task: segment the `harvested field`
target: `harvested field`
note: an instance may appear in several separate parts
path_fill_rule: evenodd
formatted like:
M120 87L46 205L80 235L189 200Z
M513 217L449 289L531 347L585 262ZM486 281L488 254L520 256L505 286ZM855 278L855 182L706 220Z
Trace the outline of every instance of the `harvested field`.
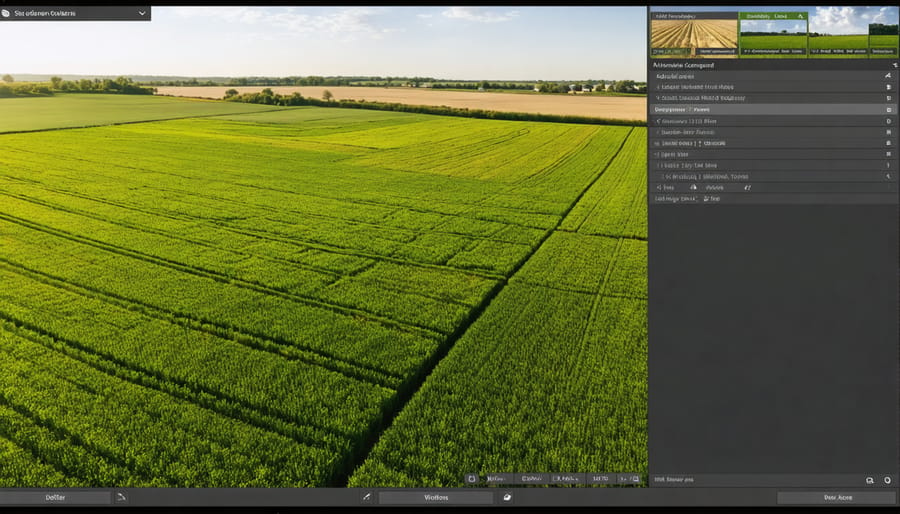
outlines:
M651 44L653 48L737 48L737 20L653 20L651 26Z
M270 87L275 93L288 95L297 92L306 97L321 98L324 90L331 90L336 100L348 99L421 105L445 106L462 108L561 115L570 115L631 120L646 120L646 97L605 97L593 95L550 95L537 93L529 94L433 90L425 88L391 88L369 87L285 86L287 87ZM202 87L158 87L158 94L165 95L221 99L230 87ZM234 87L240 93L262 91L266 86Z

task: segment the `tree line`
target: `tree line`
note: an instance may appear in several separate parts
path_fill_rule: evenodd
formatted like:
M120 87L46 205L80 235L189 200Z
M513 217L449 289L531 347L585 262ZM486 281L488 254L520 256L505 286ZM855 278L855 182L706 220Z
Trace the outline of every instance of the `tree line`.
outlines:
M289 77L243 77L227 79L200 78L145 81L139 83L150 86L163 86L186 87L209 86L243 87L250 86L343 86L366 87L429 87L433 89L492 90L532 90L537 87L542 92L568 92L570 82L556 81L534 83L530 81L488 81L439 80L432 77L355 76L339 77L307 76L291 76ZM628 86L635 85L635 81L625 81L590 80L575 82L580 90L583 85L613 84L615 92L635 92Z
M646 84L639 84L635 81L631 80L612 81L609 88L603 90L618 93L646 93ZM555 82L540 82L536 85L538 92L545 93L568 93L571 89L572 84ZM587 82L585 83L574 83L575 91L582 91L582 88L586 86L592 91L595 85L606 86L602 83L595 84Z
M869 35L896 35L900 34L900 27L898 24L894 24L890 25L878 23L874 23L869 25Z
M378 86L391 85L421 84L436 81L430 77L402 77L358 76L336 77L312 76L290 76L288 77L243 77L233 78L223 81L190 79L186 80L175 79L169 80L144 81L143 84L154 86L177 86L181 87L198 86L318 86Z
M98 79L64 80L58 76L51 77L50 82L25 82L17 83L11 75L7 74L2 77L3 82L0 86L0 97L25 96L49 96L57 92L98 93L129 94L152 94L156 92L155 88L151 88L139 86L127 77L119 77L115 80L109 79Z
M807 36L807 32L789 32L785 29L779 31L772 31L768 32L758 31L741 31L741 36L803 36Z

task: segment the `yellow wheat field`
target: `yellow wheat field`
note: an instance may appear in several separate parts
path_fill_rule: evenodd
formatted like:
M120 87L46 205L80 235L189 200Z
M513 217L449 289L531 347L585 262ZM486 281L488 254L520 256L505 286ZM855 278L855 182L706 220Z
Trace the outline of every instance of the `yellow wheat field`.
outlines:
M652 20L651 25L651 48L737 48L737 20Z

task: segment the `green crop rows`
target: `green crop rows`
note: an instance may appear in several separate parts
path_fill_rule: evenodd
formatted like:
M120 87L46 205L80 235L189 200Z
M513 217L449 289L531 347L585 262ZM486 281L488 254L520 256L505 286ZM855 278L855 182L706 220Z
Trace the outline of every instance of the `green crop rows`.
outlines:
M0 100L18 113L0 124L0 487L133 486L237 487L459 485L462 473L473 471L646 471L646 128L464 119L356 109L286 108L157 98L60 95L54 98Z

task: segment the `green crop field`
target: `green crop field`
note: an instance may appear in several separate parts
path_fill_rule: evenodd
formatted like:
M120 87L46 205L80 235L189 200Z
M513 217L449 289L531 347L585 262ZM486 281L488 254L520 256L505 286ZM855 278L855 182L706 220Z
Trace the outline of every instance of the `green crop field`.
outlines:
M800 48L805 50L807 47L807 36L793 36L789 35L783 36L779 35L765 36L758 35L756 36L740 36L740 45L741 49L777 49ZM740 58L794 58L803 57L807 54L805 53L798 55L751 55L741 54Z
M809 49L868 49L869 45L869 35L836 35L834 36L818 36L809 38ZM810 53L810 58L866 58L868 55L824 54L816 54Z
M463 473L477 471L646 471L646 128L475 119L353 109L271 106L114 95L63 95L0 101L0 368L0 487L259 487L459 485Z
M871 48L889 48L898 49L898 44L900 44L900 36L896 35L873 35L869 37L869 44ZM887 54L871 54L871 58L891 58L896 59L898 54L896 50L893 55Z
M869 44L873 47L898 47L898 42L900 42L900 36L894 35L874 35L870 37Z
M849 49L868 48L869 43L867 35L839 35L835 36L821 36L809 38L809 48L814 48L833 49L837 48L842 49Z
M2 116L0 120L0 132L28 131L103 125L151 120L156 120L235 113L241 113L272 110L272 106L220 102L216 101L155 96L105 95L98 99L92 94L59 94L52 97L20 98L2 98Z

